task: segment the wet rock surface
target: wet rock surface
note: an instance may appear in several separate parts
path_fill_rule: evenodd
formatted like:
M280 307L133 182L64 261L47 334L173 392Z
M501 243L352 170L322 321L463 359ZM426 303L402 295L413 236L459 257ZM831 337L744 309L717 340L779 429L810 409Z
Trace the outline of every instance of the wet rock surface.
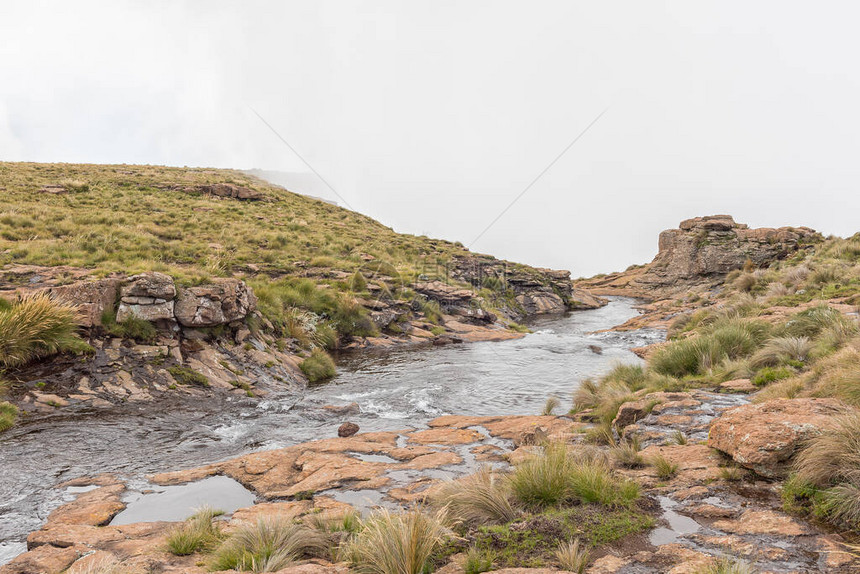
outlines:
M442 481L474 471L478 464L488 463L502 469L544 440L580 441L582 425L564 416L510 416L488 417L447 415L431 420L427 428L357 434L351 437L323 439L285 448L251 454L202 467L153 475L148 479L156 485L192 485L208 477L222 475L237 481L258 495L255 505L237 509L227 517L226 529L269 513L296 518L322 513L334 515L355 507L364 512L379 506L394 508L421 501ZM680 445L655 439L641 452L646 461L659 454L678 467L670 479L658 477L652 467L618 470L644 485L646 495L656 499L658 525L641 541L601 550L586 572L627 572L647 574L693 572L729 554L755 564L764 572L853 572L860 562L845 551L843 538L783 512L776 485L751 475L729 475L723 470L734 463L697 438ZM95 487L51 514L45 526L28 537L28 551L0 569L1 574L32 572L57 573L97 551L128 565L151 564L167 572L203 573L191 559L172 556L163 551L164 538L172 523L161 521L116 526L104 525L126 505L125 482L106 476L72 482L79 487L91 481ZM698 425L707 426L739 409L724 399L747 400L739 396L697 391L686 393L662 393L663 414L651 412L637 422L657 429L656 419L669 411L688 412L688 420L664 425L663 438L678 430L696 438ZM316 561L291 567L289 572L343 572L343 566ZM506 569L499 572L542 572L554 569ZM456 559L440 571L460 572Z

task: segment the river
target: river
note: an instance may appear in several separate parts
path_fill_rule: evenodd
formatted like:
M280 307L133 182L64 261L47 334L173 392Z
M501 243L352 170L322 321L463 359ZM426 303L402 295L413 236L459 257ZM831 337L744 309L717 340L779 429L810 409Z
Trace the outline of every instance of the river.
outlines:
M623 333L595 331L615 326L638 314L631 299L613 298L608 305L600 309L534 319L527 324L534 332L521 339L357 354L339 357L337 378L303 391L257 399L228 396L201 401L178 398L152 403L120 406L110 411L82 411L30 419L0 436L0 565L25 550L25 535L43 525L48 513L71 495L54 485L73 478L107 472L138 478L147 473L192 467L258 450L274 448L334 435L341 420L322 409L323 405L357 402L361 413L347 417L365 431L415 428L442 414L487 415L540 413L549 395L558 396L564 409L569 408L571 393L582 379L602 374L616 362L640 362L630 349L662 340L663 332L647 330Z

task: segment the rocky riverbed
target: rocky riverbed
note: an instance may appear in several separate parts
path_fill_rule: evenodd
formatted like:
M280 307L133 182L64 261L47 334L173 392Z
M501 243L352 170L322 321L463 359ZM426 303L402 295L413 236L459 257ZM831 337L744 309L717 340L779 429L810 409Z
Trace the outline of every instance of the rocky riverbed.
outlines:
M365 431L350 437L328 438L262 450L219 462L175 470L165 465L145 477L126 473L97 474L61 481L56 490L72 500L50 512L45 523L26 538L28 551L0 569L0 573L55 572L104 557L119 560L130 570L205 573L194 557L177 557L165 552L165 535L179 517L191 514L193 505L207 503L227 509L225 528L231 530L261 514L277 513L299 518L311 514L337 515L353 507L365 512L376 506L396 507L421 501L439 482L474 471L482 463L503 470L548 439L580 444L589 426L586 417L515 415L516 409L537 411L542 398L563 386L562 380L535 393L534 385L521 385L524 401L514 395L495 403L498 414L486 417L487 403L461 404L466 414L437 416L410 410L432 402L406 400L396 406L410 405L402 417L395 407L369 414L380 399L403 395L409 389L386 391L385 377L379 390L365 386L367 394L343 392L340 399L357 398L358 412L348 405L333 418L323 418L311 432L332 432L343 418L357 420ZM733 381L711 389L645 394L622 405L613 426L619 436L640 441L645 459L659 454L678 467L672 478L659 477L653 467L616 469L642 484L657 524L650 532L596 549L588 573L690 573L722 556L741 557L757 565L762 572L854 572L860 565L837 533L782 512L777 485L765 477L769 468L776 472L805 436L796 429L809 427L808 413L828 408L826 404L780 410L780 403L766 408L750 405L750 381ZM532 365L536 350L525 343L541 339L540 352L571 354L573 363L593 361L593 370L576 371L576 376L599 374L610 362L609 357L636 360L625 348L647 344L651 335L630 333L587 334L582 324L575 344L555 323L547 322L534 335L515 341L450 348L467 354L477 370L487 370L509 352L529 355L524 360ZM587 317L625 321L616 301L607 308L583 314L588 327L603 327ZM343 572L344 566L319 562L290 568L290 572ZM754 436L741 425L762 422L765 415L779 422ZM454 573L462 570L456 557L444 570ZM427 370L422 357L413 355L408 362ZM446 368L428 378L445 380ZM185 500L184 512L177 513L177 500ZM398 366L389 376L402 377ZM747 441L730 439L741 433ZM371 367L368 377L379 380ZM523 379L510 373L510 382ZM363 356L360 365L374 360ZM436 357L442 363L452 355Z

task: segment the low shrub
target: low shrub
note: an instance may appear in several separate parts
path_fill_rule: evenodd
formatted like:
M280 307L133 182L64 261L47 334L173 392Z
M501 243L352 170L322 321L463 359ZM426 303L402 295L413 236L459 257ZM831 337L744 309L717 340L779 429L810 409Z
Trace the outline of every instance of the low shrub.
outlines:
M314 349L309 357L303 361L299 366L303 373L307 376L309 381L313 383L331 378L336 375L336 369L334 361L326 352L321 349Z
M355 571L365 574L423 574L434 551L444 542L449 532L445 525L446 516L444 509L433 514L425 513L416 509L396 514L384 509L373 514L363 523L363 527L348 544L346 554Z
M792 377L796 373L793 369L786 367L764 367L755 374L751 380L752 384L758 387L763 387L768 385L771 383Z

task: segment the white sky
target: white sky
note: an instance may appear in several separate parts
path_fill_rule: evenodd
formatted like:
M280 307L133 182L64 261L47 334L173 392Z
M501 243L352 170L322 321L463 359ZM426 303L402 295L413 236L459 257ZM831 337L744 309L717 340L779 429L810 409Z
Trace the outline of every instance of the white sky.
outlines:
M860 230L860 64L859 5L849 2L616 2L386 1L364 2L23 2L0 0L0 160L142 163L303 171L305 167L251 112L255 108L356 209L400 230L462 241L466 246L604 108L607 114L472 248L525 263L571 269L575 277L613 270L652 259L659 231L691 216L726 212L754 226L805 225L843 236Z

